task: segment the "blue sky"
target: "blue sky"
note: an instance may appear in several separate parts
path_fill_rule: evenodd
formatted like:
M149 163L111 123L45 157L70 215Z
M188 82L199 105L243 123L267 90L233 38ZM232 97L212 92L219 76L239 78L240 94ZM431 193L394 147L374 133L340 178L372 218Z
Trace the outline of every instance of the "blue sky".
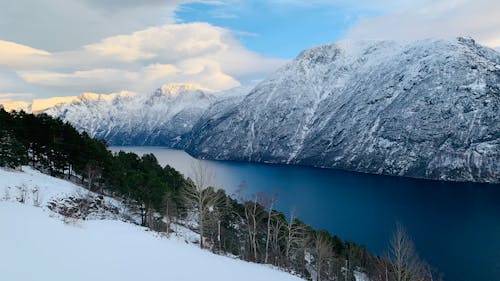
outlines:
M208 90L221 91L262 80L271 75L281 66L305 49L343 39L362 40L415 40L425 38L469 36L481 44L500 49L500 0L247 0L17 0L3 2L0 11L0 103L58 96L74 96L85 92L104 93L127 91L138 93L150 93L162 85L171 83L192 84Z
M378 15L382 13L369 9L362 10L351 5L313 4L290 4L265 1L241 1L237 4L233 3L211 2L201 3L197 2L180 5L175 13L177 22L208 22L214 25L230 29L245 47L264 55L282 58L293 58L302 50L317 45L333 42L342 38L348 29L360 18Z

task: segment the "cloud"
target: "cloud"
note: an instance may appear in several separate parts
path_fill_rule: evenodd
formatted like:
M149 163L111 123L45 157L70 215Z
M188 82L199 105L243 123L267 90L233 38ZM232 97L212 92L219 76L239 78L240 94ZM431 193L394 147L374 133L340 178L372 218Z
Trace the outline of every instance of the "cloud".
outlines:
M63 89L67 92L75 94L88 91L101 93L125 90L141 92L151 92L155 88L163 84L174 83L187 83L196 84L210 90L222 90L232 88L240 85L240 83L232 77L222 72L218 63L210 60L196 59L189 59L183 61L176 66L172 65L152 64L133 71L121 69L96 69L66 73L39 71L30 72L32 71L20 72L19 75L28 83L33 84L50 89Z
M481 43L491 47L500 46L500 2L489 0L443 0L437 1L423 0L421 1L410 1L396 9L386 14L381 16L362 19L347 32L346 37L353 39L386 39L409 40L432 37L445 37L468 36L472 37Z
M46 51L42 50L35 49L28 46L23 46L25 45L18 44L11 42L0 40L0 55L2 55L2 57L11 56L18 58L18 57L34 55L50 55L50 53Z
M92 69L94 70L78 71L67 73L39 71L32 72L28 71L19 73L22 79L28 83L43 87L57 89L62 89L73 94L87 91L110 92L114 90L117 85L127 83L127 82L136 78L135 73L124 70L116 69Z
M17 0L15 1L3 1L0 11L0 17L2 21L0 28L1 39L51 51L71 50L90 43L95 42L103 38L119 34L125 34L151 26L156 26L174 22L172 15L178 4L183 1L159 0L143 0L139 1L125 0L36 0Z
M12 42L0 40L0 64L6 67L21 67L34 64L41 63L47 63L50 59L50 53L44 50L37 49L27 46L19 44Z
M263 78L282 64L283 60L264 57L243 47L231 31L205 23L191 23L187 24L171 24L148 28L128 34L112 36L73 50L58 52L51 52L5 41L0 41L0 51L5 50L5 54L0 54L0 69L5 69L0 74L0 79L8 74L23 82L17 86L30 92L34 91L41 96L58 95L62 96L73 95L88 91L101 93L128 90L142 93L149 92L166 83L193 83L211 90L225 90L258 78ZM0 91L11 90L3 88L0 84Z
M127 35L123 35L115 36L104 39L97 43L85 46L84 49L97 55L108 57L113 57L120 60L129 61L155 59L175 60L177 58L192 57L217 52L227 47L221 38L229 31L204 23L191 23L189 24L176 24L153 27Z

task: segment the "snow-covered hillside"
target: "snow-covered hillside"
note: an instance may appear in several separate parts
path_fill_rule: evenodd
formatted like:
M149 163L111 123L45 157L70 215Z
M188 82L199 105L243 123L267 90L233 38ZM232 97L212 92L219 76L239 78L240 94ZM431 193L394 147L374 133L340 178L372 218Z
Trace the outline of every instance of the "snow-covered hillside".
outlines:
M129 93L108 95L80 96L76 101L59 104L44 111L46 113L55 117L59 117L71 123L79 130L86 131L90 136L107 140L110 145L162 145L172 147L176 147L190 131L192 127L212 104L223 101L227 99L246 94L251 89L243 87L219 93L208 92L194 85L182 84L169 84L161 87L151 94L133 94Z
M71 280L75 281L104 280L110 281L165 280L218 280L302 280L287 273L266 266L241 261L236 259L215 255L207 251L200 250L196 245L186 243L183 238L166 238L135 225L117 220L111 220L105 217L90 220L62 219L61 215L51 212L48 207L52 201L75 196L84 195L87 191L71 183L42 174L25 166L23 172L0 170L0 279L5 280L30 281L41 280L64 281ZM105 197L106 204L119 208L123 208L119 202ZM39 196L40 207L33 207L37 192ZM25 204L17 202L20 197L25 197Z
M478 45L471 39L458 38L453 40L426 40L404 43L388 41L346 41L317 47L304 51L294 60L279 70L270 78L257 85L241 102L227 108L224 112L207 116L196 124L185 148L193 155L211 159L300 164L372 173L456 181L500 182L500 56L498 52Z

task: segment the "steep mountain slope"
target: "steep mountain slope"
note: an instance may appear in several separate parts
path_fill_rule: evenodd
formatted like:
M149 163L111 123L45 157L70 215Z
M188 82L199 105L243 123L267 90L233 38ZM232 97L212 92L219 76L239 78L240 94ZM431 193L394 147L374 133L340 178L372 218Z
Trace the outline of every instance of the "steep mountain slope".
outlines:
M220 93L208 93L192 85L182 85L172 84L163 86L150 95L143 95L127 93L108 95L83 95L73 102L60 104L45 111L50 115L61 118L71 123L78 129L88 132L91 136L107 140L110 145L162 145L172 147L176 147L211 104L239 94L238 90Z
M345 41L306 50L270 78L256 86L241 102L204 116L194 127L185 147L188 152L204 158L311 165L372 173L446 180L489 182L500 182L500 53L480 46L470 39L459 38L454 40L426 40L408 43L398 43L389 41L367 42L355 42Z

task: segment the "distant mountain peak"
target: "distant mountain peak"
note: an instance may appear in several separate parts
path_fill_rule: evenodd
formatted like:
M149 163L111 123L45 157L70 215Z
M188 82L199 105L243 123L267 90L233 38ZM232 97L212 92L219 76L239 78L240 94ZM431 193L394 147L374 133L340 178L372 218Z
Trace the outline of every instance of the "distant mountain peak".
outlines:
M187 92L194 91L202 91L204 92L209 90L200 86L201 85L194 84L184 83L186 84L176 83L168 83L170 84L165 84L160 87L156 92L165 95L175 95Z
M100 93L86 92L79 95L76 101L84 101L89 102L102 100L100 101L109 101L117 98L121 98L132 97L137 95L137 93L129 91L123 91L116 93L102 94Z

